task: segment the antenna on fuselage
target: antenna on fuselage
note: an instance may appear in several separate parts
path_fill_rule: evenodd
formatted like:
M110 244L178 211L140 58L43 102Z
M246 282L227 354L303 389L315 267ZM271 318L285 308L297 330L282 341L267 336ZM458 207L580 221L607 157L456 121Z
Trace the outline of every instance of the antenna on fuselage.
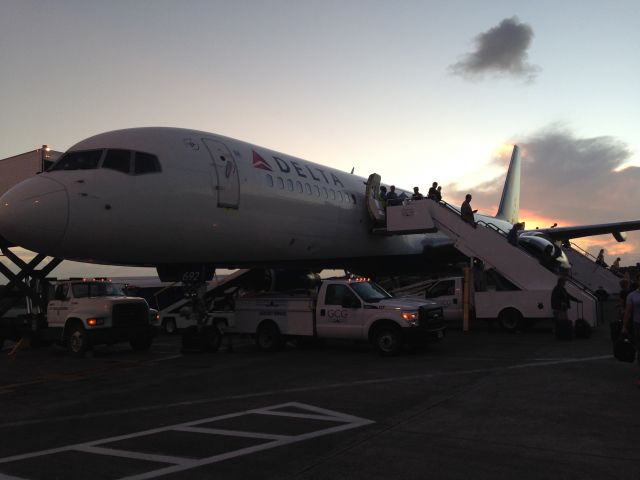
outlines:
M355 167L352 167L350 174L353 174L354 172Z

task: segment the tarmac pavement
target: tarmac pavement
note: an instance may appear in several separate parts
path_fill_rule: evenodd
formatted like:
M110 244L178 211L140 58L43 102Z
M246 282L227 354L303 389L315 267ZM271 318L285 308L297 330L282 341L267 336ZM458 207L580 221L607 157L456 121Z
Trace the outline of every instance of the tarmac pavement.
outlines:
M178 336L160 336L148 353L135 353L126 345L97 349L85 359L72 359L59 347L22 350L11 360L3 351L0 361L0 478L47 479L113 479L117 478L330 479L639 479L640 473L636 443L640 420L637 414L640 390L632 384L638 372L638 365L621 363L612 358L608 328L602 325L589 340L557 341L544 329L513 335L494 330L451 331L441 343L392 358L381 357L368 346L339 343L310 348L289 347L272 355L259 352L248 339L235 343L233 354L224 347L217 353L181 354Z

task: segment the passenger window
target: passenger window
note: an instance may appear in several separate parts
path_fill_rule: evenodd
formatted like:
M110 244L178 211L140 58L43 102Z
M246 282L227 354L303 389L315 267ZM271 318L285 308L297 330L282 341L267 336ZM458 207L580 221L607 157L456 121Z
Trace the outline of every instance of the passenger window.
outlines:
M102 165L102 168L110 169L118 171L125 173L130 173L131 155L132 152L127 150L121 150L111 149L108 150Z
M137 175L161 172L161 167L158 158L154 155L149 154L140 152L136 152L135 155L134 170L134 174Z
M84 151L70 152L62 156L62 158L51 167L49 171L62 170L78 170L97 169L103 150L92 150L90 151Z
M310 184L306 183L305 184L305 189L307 194L310 195L312 194L312 192Z
M267 183L269 187L273 187L274 185L274 183L272 175L268 174L266 176Z
M296 181L296 187L298 192L300 193L304 192L303 191L302 183L300 181Z
M287 188L289 191L293 191L294 187L293 186L293 181L291 179L287 179Z
M281 177L277 177L277 185L279 189L284 189L284 182L282 178Z

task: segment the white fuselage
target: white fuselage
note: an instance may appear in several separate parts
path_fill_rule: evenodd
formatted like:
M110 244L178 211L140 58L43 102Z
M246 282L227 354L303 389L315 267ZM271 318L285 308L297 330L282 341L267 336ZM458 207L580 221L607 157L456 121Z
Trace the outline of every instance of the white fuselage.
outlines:
M161 264L204 263L231 268L255 265L274 265L308 261L335 266L349 258L420 255L431 246L451 243L440 235L378 236L371 234L371 225L365 204L365 179L354 175L236 140L198 131L170 128L142 128L109 132L86 139L73 146L67 153L99 150L100 161L90 169L52 169L16 185L0 199L0 234L17 245L56 257L95 263L156 266ZM105 168L107 152L117 149L131 152L132 163L137 152L156 155L161 171L137 174Z

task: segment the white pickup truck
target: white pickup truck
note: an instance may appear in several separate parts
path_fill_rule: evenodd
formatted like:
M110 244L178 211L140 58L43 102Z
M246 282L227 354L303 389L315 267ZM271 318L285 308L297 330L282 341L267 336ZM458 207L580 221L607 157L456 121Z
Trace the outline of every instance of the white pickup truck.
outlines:
M244 334L255 335L257 345L261 350L271 351L279 349L288 338L351 339L371 342L384 355L396 355L404 344L422 344L443 339L445 330L442 308L429 301L394 297L376 284L365 280L331 279L322 281L319 288L297 294L268 294L237 298L233 312L214 312L211 316L212 320L226 334Z
M151 345L159 324L157 311L150 309L146 301L142 298L126 296L119 285L106 280L69 279L71 280L57 280L43 287L49 299L45 312L37 312L6 319L4 327L5 337L17 340L27 334L34 342L47 343L53 342L63 344L74 357L81 357L95 344L111 344L128 341L134 350L139 351L147 350Z

